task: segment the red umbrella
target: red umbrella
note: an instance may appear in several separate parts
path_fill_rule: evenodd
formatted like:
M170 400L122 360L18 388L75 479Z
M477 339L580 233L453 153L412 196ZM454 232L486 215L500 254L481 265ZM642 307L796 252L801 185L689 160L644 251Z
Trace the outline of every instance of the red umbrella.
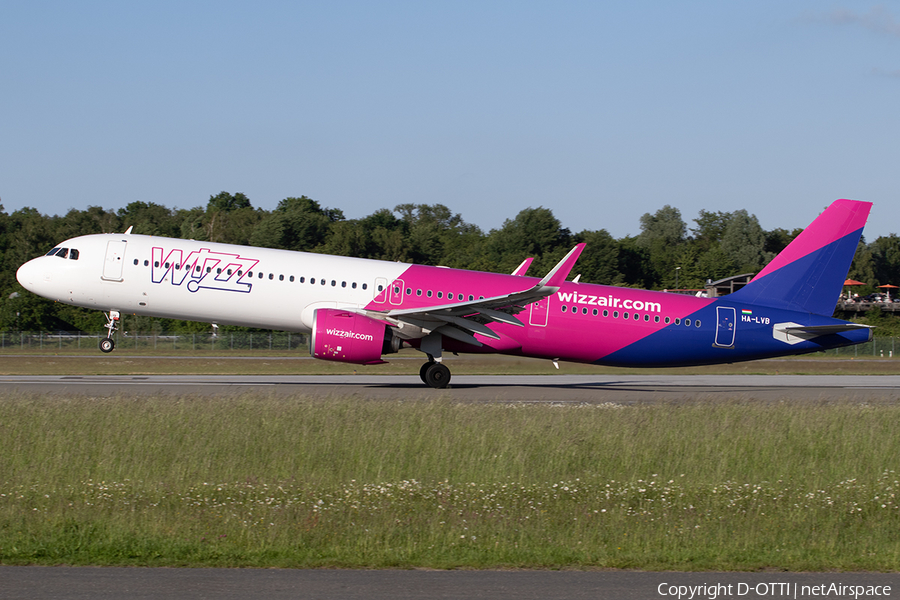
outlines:
M864 283L856 280L850 279L846 279L843 285L846 286L850 286L867 285ZM849 300L851 299L851 295L849 291L847 293L847 299Z

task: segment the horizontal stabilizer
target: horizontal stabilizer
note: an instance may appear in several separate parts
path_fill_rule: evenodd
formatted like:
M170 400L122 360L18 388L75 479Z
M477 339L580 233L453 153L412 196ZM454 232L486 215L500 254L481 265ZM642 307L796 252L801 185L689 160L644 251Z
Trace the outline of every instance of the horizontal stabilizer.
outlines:
M874 328L872 326L854 323L840 323L842 324L811 326L788 326L780 328L783 331L790 333L804 333L816 335L825 335L861 329Z
M803 341L811 340L820 336L843 333L863 329L868 329L870 340L872 326L846 322L825 325L807 326L791 322L773 324L773 337L782 342L793 345Z

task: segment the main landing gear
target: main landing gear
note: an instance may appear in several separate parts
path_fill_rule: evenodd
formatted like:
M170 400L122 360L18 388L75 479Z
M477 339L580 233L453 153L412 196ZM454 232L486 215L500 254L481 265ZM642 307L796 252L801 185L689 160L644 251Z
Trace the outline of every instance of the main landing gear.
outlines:
M420 369L420 377L424 383L430 387L437 389L442 389L447 387L450 381L451 375L449 368L439 362L430 359L428 362L424 363Z
M424 383L430 387L437 389L443 389L447 387L450 381L451 376L449 368L442 364L441 360L442 352L442 335L437 332L433 332L423 338L420 344L420 350L426 353L428 360L420 369L420 377Z
M115 342L113 338L113 333L118 329L117 324L120 318L119 312L111 310L108 314L104 313L107 318L107 322L106 327L108 331L107 337L99 341L99 346L100 350L105 353L109 353L113 351L115 347Z

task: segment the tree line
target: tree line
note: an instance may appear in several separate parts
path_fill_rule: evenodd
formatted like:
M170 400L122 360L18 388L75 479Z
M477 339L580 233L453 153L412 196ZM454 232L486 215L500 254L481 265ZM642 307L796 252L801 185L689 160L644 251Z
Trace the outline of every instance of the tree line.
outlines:
M246 194L223 192L211 196L205 207L176 210L154 202L133 202L116 211L95 206L82 210L73 209L64 215L47 216L30 207L7 214L0 204L0 331L98 331L105 323L101 313L44 300L22 289L14 277L18 266L68 238L86 234L121 232L132 226L134 233L228 243L497 272L510 272L527 257L535 257L529 274L542 276L578 242L588 244L573 273L580 273L583 282L652 289L702 288L707 281L758 271L802 230L763 230L755 216L742 209L732 212L701 211L689 227L678 209L667 205L640 218L640 234L616 239L603 229L573 232L563 226L548 207L528 208L486 233L442 204L399 204L392 209L382 208L361 219L347 219L339 208L326 208L307 196L285 198L271 211L253 207ZM893 234L868 243L861 241L849 277L869 284L859 292L868 293L877 285L900 282L900 238ZM172 320L130 317L129 329L178 333L209 331L209 325Z

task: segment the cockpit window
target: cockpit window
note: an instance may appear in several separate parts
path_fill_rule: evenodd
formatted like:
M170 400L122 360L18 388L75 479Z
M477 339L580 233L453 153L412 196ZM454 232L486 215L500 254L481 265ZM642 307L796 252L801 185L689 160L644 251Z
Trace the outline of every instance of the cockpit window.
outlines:
M57 257L62 258L64 259L68 257L68 251L70 251L66 248L61 248L56 254Z
M72 260L78 260L79 256L79 251L76 249L71 249L70 252L69 258Z
M56 254L60 249L59 247L56 247L52 249L45 255L47 256L51 256Z

